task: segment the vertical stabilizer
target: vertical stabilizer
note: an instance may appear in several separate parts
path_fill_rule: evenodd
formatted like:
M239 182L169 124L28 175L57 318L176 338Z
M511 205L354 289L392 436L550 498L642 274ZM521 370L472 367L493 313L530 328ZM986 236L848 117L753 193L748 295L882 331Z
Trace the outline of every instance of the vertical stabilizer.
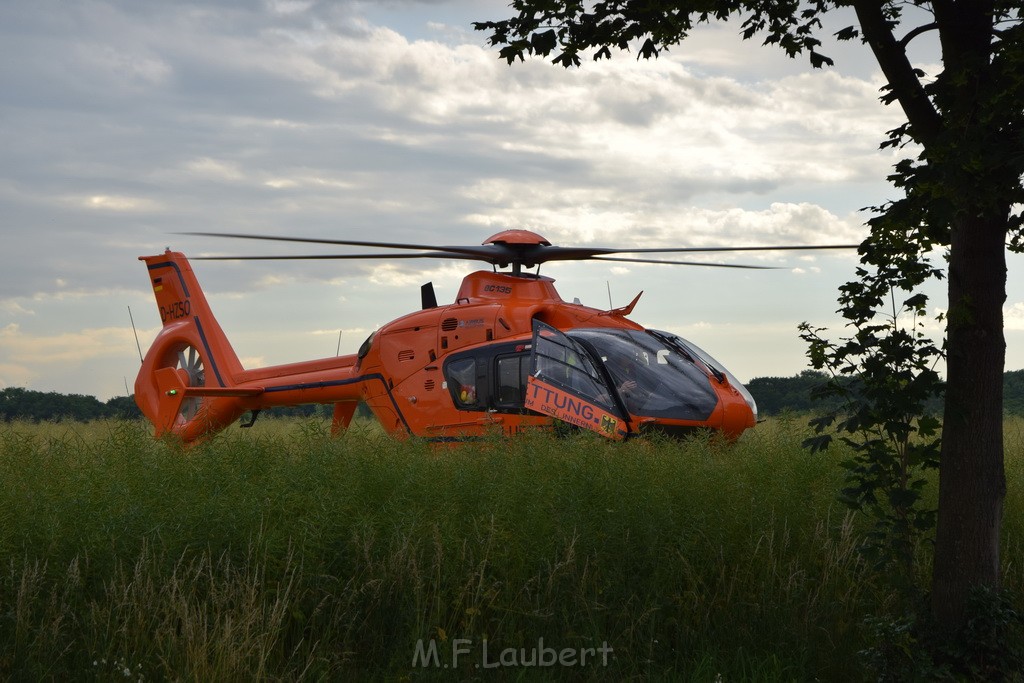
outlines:
M164 254L140 257L146 264L162 327L145 357L135 385L135 399L141 410L156 426L157 434L171 433L188 440L217 429L235 419L239 410L230 399L185 394L184 388L230 388L243 368L210 308L187 259L182 253L167 250Z

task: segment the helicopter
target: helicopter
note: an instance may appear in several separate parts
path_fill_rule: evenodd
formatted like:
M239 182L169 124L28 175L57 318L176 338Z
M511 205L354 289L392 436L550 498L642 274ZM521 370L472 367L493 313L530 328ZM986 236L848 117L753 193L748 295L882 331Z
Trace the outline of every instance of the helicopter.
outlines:
M492 268L466 274L453 303L439 304L431 282L421 286L421 309L400 317L372 332L356 353L254 369L244 368L212 311L188 258L174 250L138 258L146 264L162 326L145 356L135 383L135 401L159 437L169 436L186 445L202 442L248 414L241 427L251 427L263 409L304 404L332 404L331 434L339 435L349 427L359 403L364 401L386 431L399 437L418 437L434 442L461 442L497 432L509 435L563 423L619 441L654 431L677 437L708 429L733 441L757 422L757 406L751 394L723 365L691 342L669 332L646 328L629 318L643 291L625 306L601 310L561 299L550 277L539 274L541 264L556 261L586 260L763 269L771 267L620 256L634 254L831 249L855 249L857 245L643 248L559 247L530 230L509 229L488 237L481 245L448 246L208 232L181 233L198 236L389 249L387 253L266 256L201 256L192 260L332 259L448 259L486 262Z

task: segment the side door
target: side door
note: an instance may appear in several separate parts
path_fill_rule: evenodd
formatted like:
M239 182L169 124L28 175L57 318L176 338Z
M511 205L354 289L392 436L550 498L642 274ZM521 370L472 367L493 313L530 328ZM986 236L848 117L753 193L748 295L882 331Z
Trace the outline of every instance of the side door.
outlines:
M595 366L591 357L581 345L550 325L534 319L532 328L533 334L529 375L523 404L528 409L598 433L608 438L619 440L625 438L630 431L628 422L604 373Z

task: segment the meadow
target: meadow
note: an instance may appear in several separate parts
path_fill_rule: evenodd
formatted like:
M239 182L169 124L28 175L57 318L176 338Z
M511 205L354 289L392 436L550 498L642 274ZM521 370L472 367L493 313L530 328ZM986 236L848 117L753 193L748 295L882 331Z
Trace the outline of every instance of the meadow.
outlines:
M705 440L610 443L588 433L565 437L537 434L440 449L417 441L397 442L362 422L336 440L322 421L265 420L248 430L234 429L186 453L151 438L145 424L130 421L0 426L0 678L151 681L344 680L846 680L858 678L869 634L863 618L905 610L887 583L857 551L868 523L835 500L843 478L836 450L813 456L801 448L806 419L769 420L731 446ZM1003 563L1006 587L1024 595L1024 419L1006 421L1009 492L1005 507ZM920 548L919 576L926 582L930 557L926 543Z

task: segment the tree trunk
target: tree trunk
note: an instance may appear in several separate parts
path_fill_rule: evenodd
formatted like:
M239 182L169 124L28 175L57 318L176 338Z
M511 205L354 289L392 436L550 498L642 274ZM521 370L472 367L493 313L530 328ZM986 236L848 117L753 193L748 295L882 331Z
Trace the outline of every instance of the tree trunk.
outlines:
M947 381L940 469L939 500L932 592L932 611L940 626L952 631L964 622L970 591L977 586L998 587L1000 572L999 545L1003 501L1006 489L1003 459L1003 423L1002 384L1005 353L1002 308L1006 295L1006 268L1005 255L1006 217L978 216L976 212L965 212L952 226L949 257L947 333Z

